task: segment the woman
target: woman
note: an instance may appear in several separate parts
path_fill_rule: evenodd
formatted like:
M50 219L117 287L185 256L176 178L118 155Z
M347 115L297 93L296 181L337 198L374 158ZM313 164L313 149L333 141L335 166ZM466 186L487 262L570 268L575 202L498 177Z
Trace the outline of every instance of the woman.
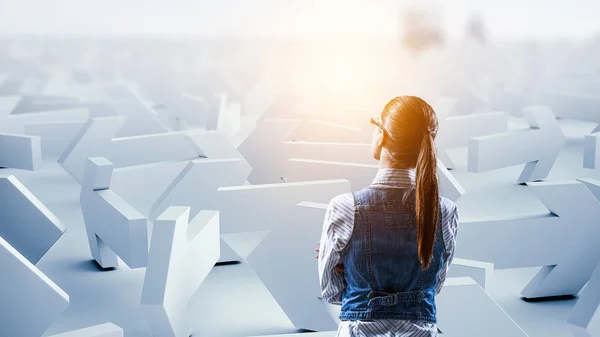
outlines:
M360 191L341 195L333 199L328 206L318 254L319 275L323 299L329 303L341 305L340 322L337 337L398 336L437 336L435 295L440 292L453 256L458 220L458 209L452 201L439 196L436 166L437 162L434 141L438 126L434 110L422 99L411 95L393 98L385 107L380 117L370 120L376 126L373 136L373 157L380 161L379 170L371 185Z

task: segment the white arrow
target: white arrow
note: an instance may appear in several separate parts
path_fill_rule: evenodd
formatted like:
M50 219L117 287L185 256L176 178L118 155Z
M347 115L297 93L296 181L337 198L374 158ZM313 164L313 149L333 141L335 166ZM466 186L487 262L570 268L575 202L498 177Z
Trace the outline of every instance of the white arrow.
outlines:
M183 205L190 205L192 217L196 215L201 209L218 209L218 203L215 203L217 195L217 190L221 187L243 185L251 171L251 167L244 161L239 158L229 158L227 159L201 159L190 161L172 182L164 191L151 207L148 213L150 218L153 219L160 215L170 206Z
M506 132L507 130L507 115L503 112L492 112L488 113L484 113L453 117L439 120L440 124L438 134L435 140L439 157L447 168L452 169L455 165L446 152L445 150L462 147L467 147L471 138Z
M164 133L168 131L167 127L163 125L159 118L157 113L154 111L138 98L134 96L133 100L109 102L108 106L121 116L126 116L127 119L124 125L118 132L116 136L119 137L129 137L154 134L160 133Z
M0 236L16 249L32 264L36 264L66 231L64 224L34 195L13 175L0 176L0 199L3 203L0 207Z
M557 118L581 120L596 123L600 123L600 114L597 112L600 107L600 95L583 93L571 92L561 90L559 91L550 91L546 93L549 97L551 106ZM600 125L599 125L591 132L596 132L600 131Z
M248 257L248 262L296 328L320 331L336 330L340 306L331 306L320 299L321 292L319 286L317 264L313 255L314 243L319 241L327 204L303 202L298 204L283 216L279 218L279 224L273 228L260 244ZM450 336L523 336L527 336L485 291L469 277L447 278L443 289L436 299L439 313L439 328ZM490 323L485 325L469 324L475 316ZM463 301L467 297L471 301Z
M317 275L317 264L313 254L308 254L311 250L310 244L315 245L319 241L327 204L300 203L287 212L285 217L281 217L278 224L248 257L248 262L291 321L298 328L319 331L336 330L338 320L330 315L324 302L320 299L320 290ZM274 272L273 266L278 266L279 272ZM291 293L288 289L295 289Z
M113 167L111 163L104 158L90 158L87 163L84 178L81 185L80 202L85 224L91 255L102 268L112 268L118 266L117 255L131 268L137 268L146 267L148 259L148 237L147 233L148 221L145 217L110 189Z
M583 167L586 168L593 169L600 168L600 132L597 132L584 136L584 156Z
M544 266L541 270L522 292L525 297L532 298L577 294L589 279L600 258L600 246L596 242L600 232L596 222L600 215L600 182L588 180L582 182L577 181L557 182L529 183L529 187L548 209L549 213L523 218L492 219L481 221L461 221L455 257L491 262L500 269Z
M111 189L126 201L148 217L153 218L163 211L151 217L154 212L152 206L186 204L198 198L210 201L217 187L237 185L243 185L246 181L251 168L234 146L229 141L225 135L215 131L200 131L189 134L192 142L202 149L202 154L209 158L202 158L189 161L185 160L168 162L161 162L116 168L113 172L111 183ZM180 196L184 199L173 204L168 203L176 196ZM205 210L206 208L201 201L197 206ZM187 183L181 183L180 179L186 179ZM196 210L193 206L191 213L195 214ZM152 180L152 184L147 183Z
M69 296L57 285L0 236L0 261L3 271L0 277L2 284L0 288L0 313L0 324L3 336L41 337L47 329L60 317L69 304Z
M294 158L289 160L287 173L284 178L289 182L309 181L313 180L334 179L345 179L350 181L353 190L359 190L370 185L379 170L379 166L375 164L370 164L348 163L306 159L298 159ZM440 189L440 195L456 202L465 192L460 184L439 160L437 170Z
M189 207L170 207L157 218L154 226L149 254L149 259L144 280L141 302L142 309L152 330L154 336L175 337L189 337L192 331L192 322L196 319L187 314L187 306L190 299L203 282L219 258L219 211L202 211L190 221Z
M17 106L21 100L21 96L0 96L0 120L3 120L7 118Z
M297 128L301 121L292 119L266 119L260 123L251 135L240 145L239 150L253 168L248 180L253 184L281 182L286 173L288 158L299 158L332 161L337 162L350 162L368 164L377 163L372 155L372 145L368 143L345 143L290 141L284 141L291 132Z
M600 303L600 265L599 263L579 298L568 319L567 322L573 325L572 329L576 337L584 336L591 337L591 335L587 330L588 327L597 314L600 319L600 310L598 310Z
M42 161L41 140L39 136L32 136L0 133L0 167L28 170L39 170L42 166Z
M13 115L12 113L22 99L20 96L8 96L4 97L0 97L0 131L23 134L25 131L24 126L29 123L57 122L62 121L83 122L89 118L89 112L87 108L77 108L61 110L40 111Z
M110 161L117 167L140 165L151 163L196 159L203 156L202 151L192 139L189 132L180 132L160 133L141 136L114 138L126 121L126 116L112 116L110 117L92 118L84 125L58 160L62 167L78 181L81 181L86 161L91 157L104 157Z
M516 132L510 132L494 135L473 138L468 141L468 172L480 172L522 164L526 164L518 180L519 183L541 180L547 177L554 163L566 140L565 136L550 110L546 107L532 107L524 109L525 117L531 127L531 130Z

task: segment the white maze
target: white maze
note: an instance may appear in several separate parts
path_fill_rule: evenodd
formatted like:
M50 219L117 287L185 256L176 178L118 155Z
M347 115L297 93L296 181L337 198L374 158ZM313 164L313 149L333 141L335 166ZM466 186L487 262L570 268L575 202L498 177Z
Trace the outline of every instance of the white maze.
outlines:
M38 122L28 123L24 125L24 134L31 136L36 136L40 138L41 144L41 152L43 158L56 158L64 152L73 139L85 124L85 121L67 121L63 122Z
M141 302L143 310L154 336L175 337L188 337L192 332L192 323L195 319L187 314L186 309L188 301L200 286L219 258L220 250L219 211L202 211L190 221L190 211L188 207L170 207L156 219L151 242L148 265L145 276Z
M12 114L13 111L21 101L23 98L19 96L0 96L0 131L7 132L12 132L21 134L25 132L26 125L31 123L82 122L86 121L89 117L89 111L84 108L80 108L61 110L32 112L16 114Z
M63 312L69 306L69 296L62 289L35 266L39 261L63 234L66 230L63 224L13 175L0 178L0 199L2 203L0 210L0 264L3 269L1 278L0 296L2 300L0 322L2 333L11 336L37 337L42 335Z
M134 97L130 100L118 101L112 102L108 105L119 115L127 118L122 128L118 130L116 137L129 137L168 132L166 125L162 124L156 112L152 110L136 97Z
M42 165L42 154L40 136L33 136L10 134L0 133L0 167L21 169L26 170L39 170Z
M197 158L202 155L201 151L187 133L160 133L148 135L119 138L113 138L123 126L127 119L121 115L112 117L94 118L89 120L80 130L77 136L72 141L65 152L59 157L59 162L76 180L81 181L86 160L90 157L104 157L113 162L116 167L122 167L159 162L166 162Z
M127 77L82 84L67 70L41 78L25 74L15 93L0 95L0 171L0 215L0 336L41 337L56 323L64 332L53 337L121 337L129 335L187 337L214 323L208 315L198 315L191 303L221 300L228 292L195 297L221 277L230 277L227 268L247 268L289 320L286 325L319 332L271 336L335 336L339 309L320 300L317 265L313 252L320 237L327 203L335 196L370 185L380 166L371 156L372 131L367 112L330 111L317 104L290 104L282 97L289 88L274 67L251 80L238 79L234 68L222 70L223 87L204 89L217 102L207 112L205 98L181 90L184 84L166 76L162 83L143 86L156 79L132 73ZM524 166L517 180L523 193L532 193L548 211L522 217L498 216L460 221L457 250L445 285L436 299L441 336L480 337L528 336L490 295L502 285L496 283L495 269L542 267L517 297L542 298L564 295L579 295L565 324L575 337L589 337L600 320L600 247L596 242L600 236L600 182L596 171L577 171L579 180L547 180L553 167L562 164L566 140L559 118L599 123L598 96L570 93L548 93L522 111L529 128L508 132L508 111L492 111L482 97L470 97L482 103L471 112L457 111L464 98L431 99L437 110L440 128L436 141L439 159L437 169L441 195L459 203L473 203L470 192L485 194L487 185L475 186L474 174L520 165ZM113 318L114 308L107 306L83 310L67 306L85 304L103 285L101 280L111 280L110 291L129 299L136 290L135 306L123 308L137 317ZM600 161L599 132L582 136L580 168L596 169ZM448 154L461 147L467 151L466 167ZM0 73L0 87L9 92L14 75ZM216 117L216 130L206 130L203 113ZM98 277L78 288L78 274L84 272ZM95 62L87 59L80 62L90 77L98 76L88 67ZM86 257L70 258L83 242ZM198 65L183 67L178 72L196 74ZM238 261L242 265L214 266L219 263ZM91 258L99 265L82 267ZM51 170L56 161L62 177ZM531 309L543 317L543 308ZM309 97L310 102L320 102L320 97ZM120 260L128 266L116 270ZM19 112L25 106L36 111ZM228 315L215 309L212 315ZM59 108L62 103L77 108ZM263 303L256 303L256 315Z
M520 219L492 219L470 222L461 222L456 253L456 257L491 262L499 269L544 266L522 291L523 296L530 298L546 297L577 294L589 280L600 259L600 247L596 242L600 229L595 221L600 215L600 182L589 180L575 181L530 183L529 188L544 204L548 209L548 213ZM510 248L505 242L511 242Z
M350 183L346 180L325 180L306 182L223 187L218 190L216 199L219 204L221 227L221 233L226 234L268 231L276 227L281 218L286 214L288 210L298 203L307 200L315 202L327 202L336 196L350 191ZM223 257L219 262L228 262ZM237 247L231 247L235 252Z
M316 331L336 330L337 324L336 319L330 315L324 302L319 298L320 294L319 283L314 281L318 279L317 263L313 254L309 254L309 247L316 246L320 239L327 204L307 203L298 203L283 217L279 221L278 225L268 234L254 251L248 257L248 262L292 322L294 327ZM273 266L278 266L278 272L274 273Z
M587 329L593 319L600 320L600 310L597 309L600 307L600 263L599 263L582 293L569 317L568 322L573 325L572 329L576 337L589 337L593 336L587 331Z
M284 180L287 182L293 182L308 181L320 179L333 179L336 177L349 180L353 190L359 190L370 185L378 171L379 166L375 164L371 164L349 163L307 159L296 159L294 158L289 160L287 164L288 170ZM465 192L465 190L440 161L438 161L437 170L440 189L440 195L445 197L456 202Z
M584 168L593 169L600 168L600 132L596 132L589 135L585 135L584 140L584 151L583 166Z
M526 132L512 132L472 138L468 140L468 170L475 173L521 164L526 164L517 181L521 183L546 179L553 166L557 156L566 141L565 136L550 110L546 107L530 107L524 109L525 118L532 128Z
M91 255L102 268L118 267L117 255L131 268L146 267L148 259L148 231L147 219L139 212L110 189L113 164L103 158L90 158L87 163L86 170L82 184L80 198L81 207L83 212Z
M2 326L2 333L8 336L40 337L69 305L69 297L65 292L0 236L0 262L5 272L0 277L2 281L2 287L0 287L0 295L2 299L2 315L0 315L0 326Z
M36 264L66 231L65 225L13 175L0 176L0 199L2 203L0 207L0 236L21 254L31 263Z
M574 91L565 91L567 90L560 91L552 90L546 94L553 99L549 100L553 103L553 109L555 112L557 118L580 120L600 124L600 117L597 112L597 109L600 104L600 95ZM597 125L593 132L600 131L600 126Z
M467 147L471 138L486 136L494 134L507 132L507 115L503 112L491 112L462 116L450 117L446 119L439 119L439 130L435 140L438 151L438 155L445 166L450 169L456 166L445 150L454 148Z

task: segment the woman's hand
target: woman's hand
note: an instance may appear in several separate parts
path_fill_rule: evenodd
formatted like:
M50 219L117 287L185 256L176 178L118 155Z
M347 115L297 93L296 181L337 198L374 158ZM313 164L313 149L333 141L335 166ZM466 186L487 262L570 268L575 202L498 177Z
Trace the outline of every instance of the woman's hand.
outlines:
M318 259L319 258L319 254L320 250L318 247L315 251L317 252L316 258Z

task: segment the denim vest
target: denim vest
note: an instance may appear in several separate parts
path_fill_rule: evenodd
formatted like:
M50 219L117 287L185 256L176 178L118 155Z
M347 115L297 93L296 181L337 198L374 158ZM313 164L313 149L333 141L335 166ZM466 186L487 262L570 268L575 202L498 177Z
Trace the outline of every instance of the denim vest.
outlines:
M342 297L341 320L366 320L385 319L416 320L436 323L435 291L445 252L441 222L438 226L431 264L426 270L422 271L422 265L418 257L418 246L415 210L415 191L407 187L397 188L372 185L354 194L355 206L355 219L352 237L344 252L343 259L346 285Z

